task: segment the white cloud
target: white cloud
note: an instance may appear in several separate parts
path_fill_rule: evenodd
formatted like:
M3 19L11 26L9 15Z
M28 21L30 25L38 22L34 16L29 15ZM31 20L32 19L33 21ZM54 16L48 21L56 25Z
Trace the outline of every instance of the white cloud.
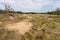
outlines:
M50 1L48 0L43 1L45 0L17 0L15 1L17 6L22 7L21 9L25 8L24 9L24 10L33 11L34 10L38 10L44 6L50 3ZM17 2L18 2L18 3L17 4Z
M54 4L54 8L60 8L60 1L56 1L55 6Z
M12 7L13 5L14 9L24 11L38 11L43 9L41 8L45 9L42 7L46 6L44 7L48 7L49 4L52 8L60 7L60 0L57 0L59 1L55 3L55 1L58 1L56 0L1 0L1 2L7 3L8 4L9 3Z
M7 3L11 4L12 2L12 4L16 2L13 0L0 0L2 3L6 3L9 4Z

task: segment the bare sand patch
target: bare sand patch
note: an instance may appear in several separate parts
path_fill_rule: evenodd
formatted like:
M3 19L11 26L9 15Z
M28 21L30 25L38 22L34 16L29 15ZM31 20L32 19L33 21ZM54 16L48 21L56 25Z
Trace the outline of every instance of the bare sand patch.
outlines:
M11 30L17 31L17 33L23 34L29 31L33 25L31 24L33 23L23 21L21 22L20 22L12 24L8 24L5 28L9 30L9 31L13 31Z

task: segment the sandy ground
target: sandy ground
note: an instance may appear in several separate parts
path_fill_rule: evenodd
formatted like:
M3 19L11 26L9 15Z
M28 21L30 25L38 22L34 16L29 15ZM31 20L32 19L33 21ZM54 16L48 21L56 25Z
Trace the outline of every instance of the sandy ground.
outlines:
M27 18L26 20L22 21L17 23L9 24L4 28L8 29L10 31L15 30L13 31L17 31L17 33L22 34L24 34L30 30L32 26L33 26L31 22L28 22Z

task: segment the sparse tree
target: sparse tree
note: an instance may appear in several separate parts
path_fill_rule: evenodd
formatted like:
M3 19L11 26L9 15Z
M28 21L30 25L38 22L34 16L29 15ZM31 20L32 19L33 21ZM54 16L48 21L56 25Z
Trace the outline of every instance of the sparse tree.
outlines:
M59 12L60 10L60 8L58 8L57 7L56 12Z
M6 12L12 11L13 10L10 5L6 3L2 3L4 6Z
M11 9L10 5L4 4L5 10L10 11Z
M52 13L56 15L58 16L56 17L60 17L60 8L58 8Z

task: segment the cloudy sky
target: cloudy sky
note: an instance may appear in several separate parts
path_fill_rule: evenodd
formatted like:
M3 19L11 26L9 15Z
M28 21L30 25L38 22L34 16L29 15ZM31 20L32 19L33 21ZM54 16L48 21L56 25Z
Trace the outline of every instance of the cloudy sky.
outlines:
M0 0L0 9L4 9L4 5L1 3L8 4L15 10L18 11L31 12L43 12L55 10L56 8L60 8L60 0Z

